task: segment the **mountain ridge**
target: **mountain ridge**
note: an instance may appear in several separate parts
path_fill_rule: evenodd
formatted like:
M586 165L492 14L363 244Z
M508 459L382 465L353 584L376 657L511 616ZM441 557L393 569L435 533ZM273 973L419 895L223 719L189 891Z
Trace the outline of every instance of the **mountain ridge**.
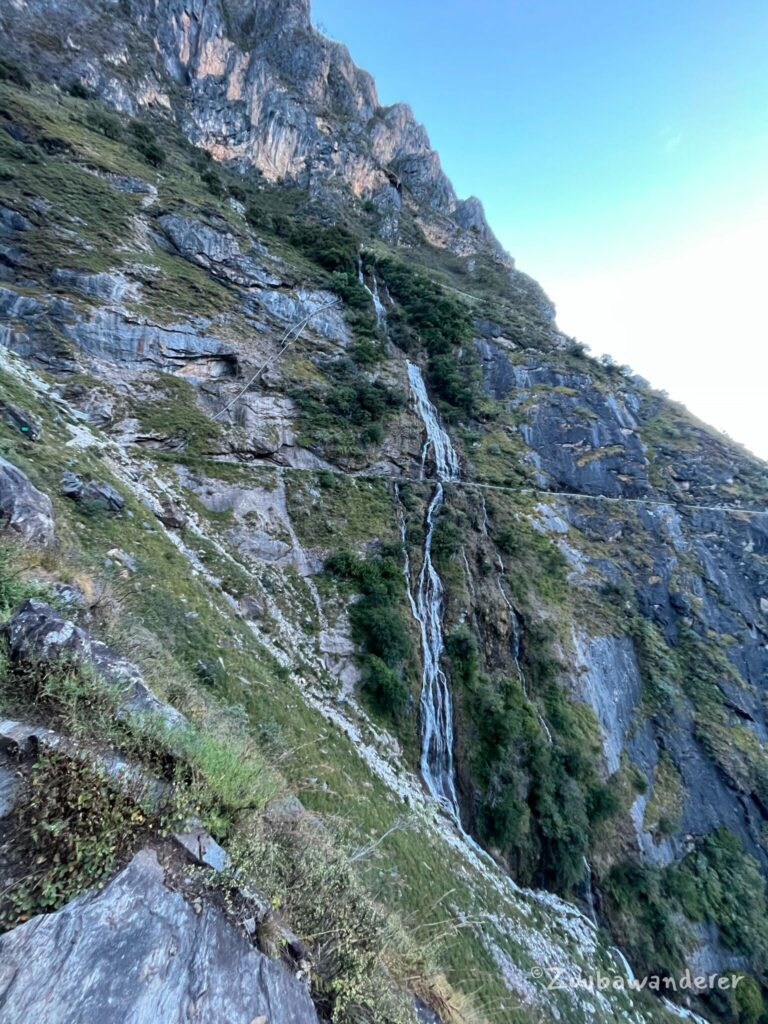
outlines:
M94 667L70 677L28 663L0 644L2 715L58 734L64 763L24 755L11 816L3 811L0 867L14 884L0 915L15 950L20 911L54 930L71 918L55 916L100 877L89 860L62 889L58 865L71 854L54 843L25 883L30 793L37 794L52 838L69 834L67 792L104 806L75 753L94 752L98 778L108 742L131 767L173 779L184 802L201 786L203 826L264 890L260 910L226 919L265 956L287 943L286 968L308 988L323 1022L432 1020L424 1002L445 1021L661 1021L698 1011L727 1024L756 1024L766 963L767 649L768 480L764 465L611 361L597 361L557 329L552 305L537 284L499 255L495 242L456 223L455 198L421 132L401 109L371 119L373 85L336 44L318 45L305 3L229 6L228 24L218 3L109 4L3 0L0 159L1 466L0 615L17 631L41 595L92 651L103 641L215 747L124 728ZM82 849L106 848L121 891L136 843L147 843L174 886L167 822L157 821L157 841L133 827L123 797L109 789L120 844L95 827ZM676 1008L627 989L625 954L638 977L678 978L686 968L746 980L722 994L674 992ZM454 743L439 769L455 812L443 816L424 787L425 719ZM242 146L238 159L217 161L196 144L205 139ZM447 700L420 708L430 664ZM246 102L256 105L254 135L231 133ZM556 966L581 983L553 993L547 972ZM186 879L185 899L223 908ZM595 970L612 979L609 995L587 987ZM434 958L415 955L434 930ZM240 80L248 100L225 98ZM371 181L370 202L353 194ZM376 137L384 162L365 148Z

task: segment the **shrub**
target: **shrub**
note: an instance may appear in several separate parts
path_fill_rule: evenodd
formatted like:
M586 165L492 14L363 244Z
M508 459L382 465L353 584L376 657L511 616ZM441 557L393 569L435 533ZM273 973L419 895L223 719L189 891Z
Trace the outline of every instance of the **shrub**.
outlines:
M92 91L79 79L75 79L66 86L66 91L73 97L81 99L88 99L92 97Z
M121 121L118 117L101 107L92 107L87 111L85 120L88 127L110 139L117 141L121 139L123 134Z
M413 1009L404 993L396 991L391 977L423 978L426 968L423 951L408 943L395 921L385 915L364 889L346 858L322 831L305 820L273 817L256 823L232 850L238 876L252 877L299 934L310 944L313 959L312 996L321 1020L339 1024L416 1024Z
M0 622L9 616L14 607L30 594L30 590L35 590L22 577L22 571L20 559L14 548L3 542L0 546Z
M475 403L475 391L471 369L459 356L459 350L472 336L471 320L465 305L443 288L399 261L388 257L377 261L377 268L390 293L400 306L405 322L394 327L393 336L405 351L410 351L417 341L425 347L429 356L428 381L435 394L445 403L466 413L473 413Z
M146 122L134 119L130 124L130 131L136 142L136 149L139 153L151 166L159 167L165 163L165 154L158 142L153 127Z
M17 62L7 58L0 58L0 80L7 81L24 89L29 89L31 86L31 82L24 70Z
M200 176L201 180L208 189L210 193L216 197L223 197L225 190L221 178L215 169L209 167L201 172Z
M324 570L332 576L350 583L362 597L349 608L353 637L360 650L359 658L363 690L375 709L396 722L401 717L409 702L408 670L413 658L411 639L406 626L401 605L403 586L401 551L399 546L392 546L365 560L353 552L338 552L326 561Z
M124 794L88 764L70 759L57 752L49 751L43 753L32 769L27 785L27 798L13 815L6 831L7 838L3 852L12 882L0 906L0 927L11 927L35 914L55 910L84 889L100 887L116 866L119 854L129 846L136 830L146 825L148 817L135 800Z
M403 395L379 380L372 380L350 360L328 362L324 367L330 380L330 386L324 390L314 387L293 388L292 396L302 415L302 427L313 439L327 448L333 445L334 437L347 436L356 428L358 441L364 444L380 443L384 435L384 425L388 417L406 403Z

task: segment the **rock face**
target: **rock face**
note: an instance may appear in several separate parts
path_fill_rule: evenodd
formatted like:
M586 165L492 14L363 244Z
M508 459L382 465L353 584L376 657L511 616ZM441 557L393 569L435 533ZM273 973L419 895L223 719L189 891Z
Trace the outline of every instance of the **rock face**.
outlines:
M179 1021L226 1021L232 1024L316 1024L318 1019L306 989L282 967L254 949L217 911L206 905L199 914L164 883L164 872L153 851L143 849L101 893L83 895L54 914L36 917L0 938L0 1023L11 1024L24 1020L61 1024L124 1024L151 1021L155 1024L175 1024Z
M51 544L55 540L53 509L49 498L34 487L25 475L19 469L0 457L0 524L7 525L10 530L18 535L27 543L33 546L43 547Z
M170 106L169 94L183 84L186 88L185 128L192 140L218 158L258 170L268 180L293 182L328 200L342 184L353 197L370 200L382 211L390 239L398 234L402 208L408 207L430 237L463 255L483 250L510 264L489 228L478 199L459 201L424 130L404 103L381 108L371 75L355 66L346 47L312 28L309 3L301 0L222 4L219 0L164 0L159 5L142 0L128 26L117 22L106 40L101 9L97 4L68 5L46 0L33 0L4 20L3 31L16 37L23 53L27 48L30 30L41 24L72 43L55 63L33 56L41 71L58 79L82 78L108 101L134 114L141 106ZM210 237L193 240L187 228L185 245L203 243L197 252L205 259L214 258L223 274L242 280L261 273L255 263L238 253L219 259L210 253ZM132 55L133 82L115 73L115 54ZM181 224L172 216L166 225L170 236L177 240Z
M146 683L137 667L101 642L94 639L84 630L59 615L53 608L38 600L26 600L17 610L5 627L11 657L16 662L29 664L46 663L54 665L61 662L84 666L95 671L106 685L118 688L121 692L120 714L149 714L157 717L169 728L184 727L186 718L174 708L159 701Z
M280 280L263 267L253 256L242 253L237 239L230 233L219 232L208 226L196 221L176 215L167 214L160 217L158 222L172 244L184 257L208 270L213 274L240 286L272 286L280 284Z
M456 719L439 718L444 735L454 737L463 828L481 838L521 885L543 885L574 898L610 927L609 871L670 870L723 827L768 875L768 619L768 477L765 466L688 417L623 369L590 358L559 332L548 297L498 250L477 200L459 201L407 106L380 107L372 81L339 45L313 30L305 0L128 0L131 17L108 18L98 0L0 0L0 48L41 76L20 97L4 82L0 142L14 147L7 205L0 207L0 339L14 387L0 405L1 450L18 447L58 503L68 581L85 566L111 569L131 594L126 603L190 689L188 708L215 707L235 735L304 751L327 812L348 811L368 842L368 802L404 800L421 814L417 714L365 716L368 698L418 706L421 649L408 612L424 579L426 533L438 577L428 625L446 638L440 658ZM597 937L575 909L540 891L529 899L495 873L492 886L457 891L456 919L485 921L465 939L490 964L488 1006L523 998L542 1019L648 1021L600 992L549 998L520 965L596 963ZM74 661L122 692L120 713L153 712L173 728L186 721L151 692L137 667L42 601L27 601L6 625L10 656L16 663ZM0 515L29 544L53 541L52 504L16 467L0 459ZM239 1007L220 1002L222 980L185 974L186 936L167 974L190 1020L238 1020ZM4 1012L39 1017L34 993L36 962L7 944L21 987L7 973ZM457 453L461 472L434 503L435 460L423 433L439 419ZM418 891L442 853L420 864L384 842L375 847L383 873ZM59 915L24 926L47 951L100 903L92 896ZM692 931L691 962L726 968L736 961L713 920ZM145 854L120 878L163 906L174 900ZM119 1014L128 980L99 975L84 1013ZM345 776L364 779L360 813L327 778L349 752ZM220 865L223 853L193 830L176 840L196 860ZM168 145L162 168L132 152L138 128ZM417 416L408 362L421 369L435 417ZM53 583L57 607L85 610L84 593ZM45 963L64 996L77 986L68 965ZM450 842L465 871L481 861L450 827ZM119 948L127 975L143 969L142 944ZM0 809L16 799L16 779L0 764ZM278 1008L244 1005L252 1021L292 1020ZM8 726L18 741L43 742L36 722ZM84 83L97 98L81 99L51 83ZM443 829L429 808L423 819L427 846ZM495 894L513 890L513 911L496 916ZM350 739L349 750L325 741L336 726ZM151 1019L149 994L131 1019ZM63 187L39 196L41 175ZM141 119L114 118L101 102Z
M582 699L594 709L601 726L606 764L610 775L619 770L621 755L625 741L633 723L636 707L642 694L642 681L634 650L628 637L602 637L588 638L576 635L574 639L574 646L584 668L581 678L582 688Z
M125 500L116 489L106 482L94 480L85 481L75 474L67 472L62 479L61 486L61 493L72 500L84 505L100 509L106 512L114 514L118 513L125 507Z

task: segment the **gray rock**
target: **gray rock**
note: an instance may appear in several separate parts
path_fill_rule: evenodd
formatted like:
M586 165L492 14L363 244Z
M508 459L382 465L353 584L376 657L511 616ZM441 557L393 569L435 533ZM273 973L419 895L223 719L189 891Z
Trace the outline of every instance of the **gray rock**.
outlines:
M68 472L63 475L61 482L61 493L72 500L89 507L101 509L108 513L115 514L123 510L126 501L117 490L106 482L93 480L85 481L76 474Z
M177 251L187 259L232 283L246 287L263 286L273 287L280 284L280 279L272 274L252 256L242 252L239 242L232 233L217 230L198 221L173 214L167 214L159 217L158 222Z
M530 462L540 470L540 484L552 489L613 497L639 497L651 494L648 457L637 431L638 423L629 394L601 391L587 373L569 373L543 362L512 363L504 349L494 341L480 339L475 342L482 359L484 387L487 393L498 400L507 400L515 407L524 406L527 420L520 428L523 439L531 451Z
M306 989L279 963L264 957L216 910L205 904L199 913L165 885L164 872L153 851L143 849L101 893L82 895L56 913L36 917L0 937L0 1024L16 1024L21 1020L61 1024L177 1024L181 1021L250 1024L260 1020L272 1024L317 1024L317 1016Z
M76 290L89 297L110 302L120 302L124 299L134 300L138 298L139 289L137 284L128 280L123 274L117 271L97 273L86 273L82 271L64 268L57 268L52 271L51 278L53 284L61 288Z
M41 429L39 424L32 418L16 406L7 401L0 399L0 417L7 424L26 438L33 441L37 440L41 434Z
M186 524L187 518L182 509L170 500L167 500L162 503L157 516L161 523L170 529L180 529Z
M594 709L600 723L605 756L609 772L614 774L619 768L625 738L631 726L634 712L642 694L642 681L633 646L630 638L605 636L592 638L575 633L574 642L577 656L584 669L579 678L582 699Z
M239 599L238 606L245 617L250 620L257 620L263 618L265 611L264 604L255 597L251 595L247 595Z
M283 449L295 447L296 435L293 427L295 412L293 402L287 397L276 395L257 393L244 393L227 414L231 422L239 428L232 441L233 447L239 452L260 456L277 454Z
M195 863L212 868L215 872L222 872L229 866L230 860L224 849L214 840L206 830L201 827L192 827L189 831L174 833L173 837L176 842Z
M333 301L334 297L330 292L311 290L299 288L294 292L267 290L256 293L256 301L275 317L288 324L293 324ZM310 330L343 346L350 344L351 336L339 306L331 306L312 318Z
M4 758L0 756L0 820L8 816L17 805L23 789L23 780L13 764Z
M144 319L130 319L115 310L98 308L88 320L79 315L61 323L62 331L81 349L91 356L133 368L153 367L171 372L182 371L189 377L203 379L234 375L237 371L237 356L230 346L221 340L205 333L210 324L205 320L167 325L159 325Z
M5 236L29 230L32 226L28 219L13 209L0 204L0 236Z
M0 456L0 524L4 524L31 546L43 547L51 544L55 541L53 508L50 499L33 485L22 471Z
M149 688L137 667L101 642L92 638L86 631L60 616L54 609L40 601L32 599L24 602L4 627L13 661L23 663L56 663L61 661L88 666L108 685L118 688L121 693L118 715L149 714L157 717L169 728L184 727L187 723L185 716L169 705L162 703Z

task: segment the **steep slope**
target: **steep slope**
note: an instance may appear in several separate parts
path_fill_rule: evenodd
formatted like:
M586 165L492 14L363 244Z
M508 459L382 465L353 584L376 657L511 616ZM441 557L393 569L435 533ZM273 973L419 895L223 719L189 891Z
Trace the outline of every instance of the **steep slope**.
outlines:
M235 750L234 734L279 766L280 784L299 792L312 836L289 880L274 867L297 847L291 830L264 828L271 793L251 805L208 795L206 825L245 860L316 955L311 992L323 1020L408 1020L410 995L425 999L447 1020L656 1020L673 1012L647 993L622 990L623 948L637 974L671 979L684 970L749 979L702 993L665 989L674 1000L730 1021L758 1020L766 962L765 883L768 491L765 466L619 367L595 361L558 331L551 302L499 249L475 201L460 204L408 108L379 109L373 84L342 47L313 31L305 3L125 5L4 4L1 164L2 455L9 461L0 501L11 535L44 546L2 576L4 616L31 587L58 601L63 580L72 591L68 614L139 663L158 694ZM58 728L77 742L127 744L125 735L84 729L81 708L33 698L13 665L4 691L7 713ZM348 903L307 852L315 845L338 864ZM83 871L77 885L26 911L55 910L89 882ZM355 951L347 960L317 938L328 929ZM605 993L577 981L598 971L619 982ZM552 991L554 969L578 982ZM379 904L353 911L367 887ZM121 838L117 864L137 848Z

